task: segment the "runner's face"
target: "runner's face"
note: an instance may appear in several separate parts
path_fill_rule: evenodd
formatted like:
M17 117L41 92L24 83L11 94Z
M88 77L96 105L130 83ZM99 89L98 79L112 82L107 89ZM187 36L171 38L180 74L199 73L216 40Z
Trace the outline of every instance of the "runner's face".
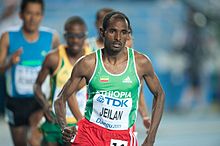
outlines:
M23 25L25 30L30 32L34 32L38 30L40 24L43 17L42 7L41 4L37 3L28 3L23 13L20 13L20 16L23 21Z
M64 34L68 47L69 51L70 51L75 54L76 53L80 52L82 50L83 46L86 36L86 30L84 26L79 24L72 24L74 25L70 26L69 30Z
M108 51L120 52L124 47L125 49L125 45L128 38L128 26L127 21L123 19L117 18L112 17L109 21L108 27L107 27L105 32L104 30L105 47L106 48L110 50Z

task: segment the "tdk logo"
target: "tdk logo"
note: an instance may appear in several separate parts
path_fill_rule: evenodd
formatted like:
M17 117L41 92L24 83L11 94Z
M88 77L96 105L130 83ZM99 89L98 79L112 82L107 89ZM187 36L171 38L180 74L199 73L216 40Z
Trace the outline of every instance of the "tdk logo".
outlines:
M130 98L125 98L123 99L119 98L115 98L103 95L97 94L94 96L94 100L99 103L103 104L103 106L107 105L105 106L116 107L131 107L132 105L132 99Z
M128 100L126 98L125 100L121 99L122 100L114 99L109 97L105 97L106 101L107 101L107 105L109 105L117 107L128 107L127 104Z
M104 102L104 98L100 95L97 99L98 102L103 103Z

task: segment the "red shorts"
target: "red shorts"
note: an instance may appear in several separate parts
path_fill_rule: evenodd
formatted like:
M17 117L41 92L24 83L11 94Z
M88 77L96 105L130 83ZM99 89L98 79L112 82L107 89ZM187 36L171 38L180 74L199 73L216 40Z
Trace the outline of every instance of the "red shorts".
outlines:
M99 126L91 122L86 119L82 119L82 120L78 122L78 132L72 144L72 146L137 146L137 139L133 132L130 128L127 130L109 130Z

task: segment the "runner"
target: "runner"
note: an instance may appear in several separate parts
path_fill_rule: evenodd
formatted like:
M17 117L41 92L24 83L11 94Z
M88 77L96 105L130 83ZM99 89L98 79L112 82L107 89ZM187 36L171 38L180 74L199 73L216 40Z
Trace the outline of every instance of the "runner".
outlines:
M86 56L77 62L74 67L70 78L59 95L61 97L56 101L55 108L60 126L62 126L63 140L70 142L72 138L72 145L90 146L95 145L136 145L136 139L133 133L130 129L135 123L137 115L137 107L139 99L140 89L140 82L143 78L154 96L152 119L152 123L150 126L148 134L143 145L152 146L155 140L157 130L162 116L164 104L164 92L150 62L149 58L130 48L125 47L126 42L129 34L130 22L126 15L120 12L113 12L106 15L103 21L103 28L101 29L101 33L104 39L104 48L97 50L97 52ZM65 110L65 102L77 89L79 82L85 78L88 88L88 98L85 113L85 118L84 118L78 122L78 130L77 134L69 128L66 128ZM78 110L76 106L74 110ZM76 134L73 139L72 136Z
M100 28L102 28L103 18L104 20L105 15L109 13L114 11L113 9L109 8L103 8L99 10L98 10L96 14L96 20L95 24L97 32L97 37L92 37L87 40L88 46L94 51L104 47L104 42L103 38L100 33ZM141 88L140 97L138 108L138 110L142 118L144 126L148 130L149 127L151 122L147 109L146 102L145 104L145 99L143 91L143 86ZM133 29L129 28L129 36L127 41L126 44L127 47L132 48L133 46L132 30ZM136 131L136 125L134 125L133 130ZM142 80L142 85L143 85L143 81Z
M54 112L51 111L55 100L57 99L57 96L63 87L65 83L70 77L73 66L78 59L84 55L89 53L92 51L88 48L83 46L84 42L86 38L86 32L87 30L85 22L79 16L74 16L69 18L66 22L64 27L65 31L64 35L67 45L59 45L58 49L52 52L47 55L41 70L36 81L34 88L35 93L37 98L39 102L42 106L44 110L46 119L47 119L45 123L41 127L44 137L43 142L47 145L62 145L62 136L59 125L56 123L55 116ZM75 115L78 119L78 117L82 117L81 113L85 113L84 112L86 100L86 90L85 81L83 80L79 86L76 95L77 101L74 101L74 98L69 98L70 107L75 106L79 106L80 110ZM43 83L47 76L50 75L51 81L51 96L48 102L41 89ZM67 106L66 111L67 111L66 115L66 119L69 126L75 126L77 121L75 117L72 114L71 110Z
M7 32L3 33L0 42L0 71L5 72L6 78L6 87L8 96L6 100L6 114L10 128L12 138L14 145L19 146L23 146L27 145L28 137L28 132L31 128L31 130L37 132L37 124L41 115L41 109L35 98L33 94L33 85L40 69L44 58L47 53L48 52L59 44L59 40L57 34L55 34L55 31L48 28L43 27L39 27L41 21L43 17L44 8L44 4L42 0L23 0L21 4L20 11L20 17L23 22L23 25ZM31 144L36 146L38 141L34 141L30 140ZM33 134L34 140L38 139ZM32 115L37 112L36 116L32 116ZM35 119L30 119L31 116Z

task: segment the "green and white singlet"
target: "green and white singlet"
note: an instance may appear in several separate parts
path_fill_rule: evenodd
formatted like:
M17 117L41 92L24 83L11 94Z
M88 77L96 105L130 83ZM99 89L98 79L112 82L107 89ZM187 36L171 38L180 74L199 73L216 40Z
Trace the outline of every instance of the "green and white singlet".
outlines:
M102 59L102 49L97 50L96 55L96 66L93 74L87 86L88 101L87 101L85 113L85 118L94 123L102 127L112 130L125 130L133 126L136 120L137 114L138 105L140 89L141 84L139 78L137 74L134 55L134 50L130 48L127 49L128 54L128 58L127 65L125 69L122 73L118 74L113 74L107 71L104 66Z

